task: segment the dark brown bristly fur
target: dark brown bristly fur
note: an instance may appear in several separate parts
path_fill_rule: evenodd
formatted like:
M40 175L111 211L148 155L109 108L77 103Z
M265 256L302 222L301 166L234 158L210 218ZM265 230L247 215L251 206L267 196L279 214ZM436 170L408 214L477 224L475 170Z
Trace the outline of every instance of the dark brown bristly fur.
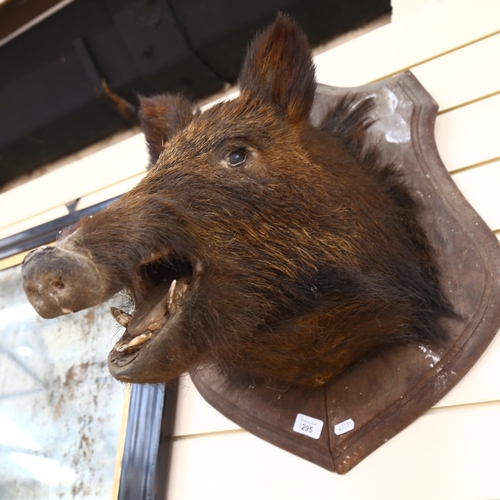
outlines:
M102 212L68 230L60 242L71 241L72 250L90 256L106 284L103 290L129 289L142 312L158 284L186 273L189 287L164 327L137 353L111 355L110 366L135 366L141 358L141 369L119 372L118 378L135 382L165 382L199 366L215 365L231 376L278 385L321 385L379 349L414 342L437 345L444 339L439 318L454 315L440 288L435 258L419 221L419 210L394 165L381 164L376 149L365 144L372 102L354 95L341 100L317 129L311 126L308 119L315 93L314 69L306 37L289 17L282 15L252 43L240 76L241 95L233 101L219 103L203 113L193 113L191 104L178 96L157 96L141 100L141 119L153 163L148 175L132 190Z

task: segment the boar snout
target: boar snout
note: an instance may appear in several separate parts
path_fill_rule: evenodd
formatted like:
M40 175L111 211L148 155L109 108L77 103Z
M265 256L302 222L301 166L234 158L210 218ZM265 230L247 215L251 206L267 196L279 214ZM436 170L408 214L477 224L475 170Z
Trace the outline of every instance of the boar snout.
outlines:
M88 256L57 247L44 247L29 253L25 258L22 266L23 286L28 299L39 315L45 318L52 318L96 305L106 300L119 290L113 289L96 266Z

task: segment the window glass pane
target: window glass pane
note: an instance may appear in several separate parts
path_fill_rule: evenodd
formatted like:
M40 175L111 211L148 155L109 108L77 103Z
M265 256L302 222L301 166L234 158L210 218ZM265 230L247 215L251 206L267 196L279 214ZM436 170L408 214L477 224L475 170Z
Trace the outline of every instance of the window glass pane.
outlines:
M14 500L111 499L125 387L110 376L105 359L112 343L112 335L118 328L110 313L108 304L60 318L45 320L39 317L26 299L22 289L20 267L0 271L0 498Z

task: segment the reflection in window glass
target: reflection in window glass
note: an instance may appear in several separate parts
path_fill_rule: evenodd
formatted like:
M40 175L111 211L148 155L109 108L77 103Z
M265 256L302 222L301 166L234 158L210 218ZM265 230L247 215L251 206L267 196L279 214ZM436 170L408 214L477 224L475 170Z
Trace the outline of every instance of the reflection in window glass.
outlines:
M16 500L111 499L124 395L124 386L113 379L107 370L106 357L111 345L111 334L118 328L109 311L109 305L105 305L60 318L45 320L39 317L26 299L22 289L20 267L0 271L0 499Z

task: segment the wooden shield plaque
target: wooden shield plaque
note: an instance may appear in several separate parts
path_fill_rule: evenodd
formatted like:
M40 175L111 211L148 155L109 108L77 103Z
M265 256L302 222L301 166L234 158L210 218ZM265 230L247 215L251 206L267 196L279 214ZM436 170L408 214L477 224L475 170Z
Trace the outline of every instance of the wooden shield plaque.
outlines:
M410 72L354 89L319 86L312 114L312 122L318 124L329 109L346 93L358 95L360 100L370 96L375 98L374 122L369 131L370 139L378 145L385 160L397 162L415 198L421 201L423 225L436 252L444 291L462 319L442 319L450 338L443 348L433 350L421 345L409 345L373 355L319 389L296 389L283 393L263 386L250 386L229 380L215 370L205 369L191 374L196 386L205 399L223 414L247 430L275 445L332 471L344 474L385 442L407 426L444 396L468 371L479 358L498 330L500 321L500 245L495 236L460 193L439 157L434 138L434 125L438 106Z

